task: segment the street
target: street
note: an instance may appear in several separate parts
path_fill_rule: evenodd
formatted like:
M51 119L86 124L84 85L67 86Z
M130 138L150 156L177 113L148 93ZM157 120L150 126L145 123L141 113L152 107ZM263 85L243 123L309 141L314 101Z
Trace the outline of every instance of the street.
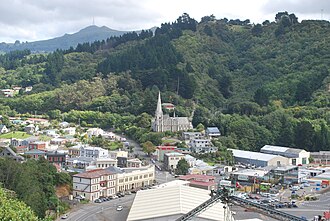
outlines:
M74 221L97 221L101 220L108 221L126 221L131 206L135 196L135 194L131 194L133 195L128 195L122 198L112 200L100 203L81 204L74 208L68 213L69 217L65 220ZM118 205L124 206L122 211L117 211L116 209Z

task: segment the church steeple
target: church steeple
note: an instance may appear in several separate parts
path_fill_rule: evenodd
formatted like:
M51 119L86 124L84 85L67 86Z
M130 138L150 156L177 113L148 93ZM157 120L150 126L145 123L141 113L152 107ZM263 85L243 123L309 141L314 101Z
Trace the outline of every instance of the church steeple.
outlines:
M161 103L161 99L160 92L159 90L158 98L157 107L155 112L155 116L158 117L163 115L162 107Z

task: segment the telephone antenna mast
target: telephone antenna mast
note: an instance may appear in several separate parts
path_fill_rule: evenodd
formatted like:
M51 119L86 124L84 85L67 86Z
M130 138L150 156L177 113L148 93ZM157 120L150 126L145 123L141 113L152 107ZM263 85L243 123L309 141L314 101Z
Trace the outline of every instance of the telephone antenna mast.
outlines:
M93 15L93 25L95 25L95 20Z
M321 9L321 20L323 20L323 11L325 10Z

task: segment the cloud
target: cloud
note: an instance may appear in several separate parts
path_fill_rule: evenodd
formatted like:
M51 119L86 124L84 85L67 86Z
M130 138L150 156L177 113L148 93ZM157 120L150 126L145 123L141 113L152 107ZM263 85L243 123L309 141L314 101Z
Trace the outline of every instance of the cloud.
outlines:
M218 18L239 19L244 20L249 18L252 22L259 23L265 20L274 20L275 14L279 11L287 11L291 13L295 13L300 19L310 17L316 19L320 18L320 10L324 8L324 18L328 19L327 15L325 10L330 8L330 0L272 0L223 0L219 1L211 0L196 1L188 0L76 0L2 0L0 6L0 41L12 42L16 40L27 41L32 41L51 38L64 35L66 33L71 33L76 32L85 27L92 24L94 18L96 25L101 26L105 25L110 28L120 30L137 30L150 28L154 26L158 26L162 23L175 21L182 13L186 12L192 17L199 21L202 16L214 14Z
M288 11L289 13L293 13L297 15L303 19L320 19L322 15L324 20L325 19L329 19L330 15L330 1L328 0L273 0L268 0L268 1L263 7L264 12L269 13L274 13L274 17L277 12L284 11Z

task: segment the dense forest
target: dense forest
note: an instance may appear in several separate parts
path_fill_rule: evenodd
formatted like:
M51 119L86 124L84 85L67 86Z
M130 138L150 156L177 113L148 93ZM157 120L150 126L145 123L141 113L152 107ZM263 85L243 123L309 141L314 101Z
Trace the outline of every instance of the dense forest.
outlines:
M199 22L185 13L172 23L164 23L153 32L145 30L138 34L133 32L91 43L81 43L77 47L66 50L58 50L48 54L33 54L29 51L14 51L0 56L0 87L5 88L34 86L31 92L22 91L12 98L0 98L0 114L11 116L19 114L32 113L44 114L54 119L79 123L83 126L97 126L121 130L141 142L152 140L157 144L160 136L150 131L150 120L155 110L158 91L162 92L163 102L170 102L176 105L176 114L180 116L193 116L193 125L218 126L223 134L217 146L224 148L235 148L258 151L265 144L281 145L306 149L310 151L330 150L330 55L330 22L322 20L304 20L300 22L296 16L287 12L280 12L275 15L275 21L265 21L261 24L251 24L248 19L243 21L238 20L218 19L212 15L203 17Z

